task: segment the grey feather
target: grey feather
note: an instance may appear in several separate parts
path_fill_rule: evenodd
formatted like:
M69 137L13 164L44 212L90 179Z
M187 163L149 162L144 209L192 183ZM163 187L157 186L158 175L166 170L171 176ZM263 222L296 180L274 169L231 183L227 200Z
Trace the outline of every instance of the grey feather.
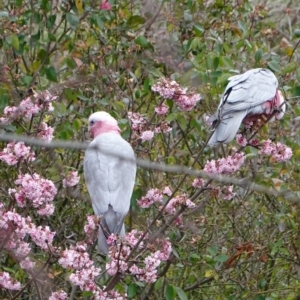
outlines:
M113 133L103 133L96 137L89 146L86 152L84 162L84 174L87 186L92 202L92 204L95 214L101 216L101 221L99 230L98 245L99 252L107 253L107 247L106 238L109 234L113 233L117 235L121 234L125 235L124 224L124 220L129 210L131 197L135 181L136 169L135 157L132 147L120 135Z
M244 118L251 115L262 114L265 112L262 104L273 99L275 96L278 86L278 82L276 77L270 70L258 68L250 70L240 75L236 75L229 78L229 82L226 88L223 96L221 100L217 112L208 120L213 123L212 128L215 131L208 143L210 146L214 146L220 143L227 143L233 140Z

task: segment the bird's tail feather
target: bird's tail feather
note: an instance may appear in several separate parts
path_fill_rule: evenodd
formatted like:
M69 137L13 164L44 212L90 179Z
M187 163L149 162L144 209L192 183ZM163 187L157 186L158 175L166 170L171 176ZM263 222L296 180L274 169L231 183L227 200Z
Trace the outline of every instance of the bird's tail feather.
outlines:
M233 140L238 131L239 128L243 120L247 114L247 111L238 111L226 116L221 120L219 121L213 134L208 142L208 145L212 147L218 145L216 144L224 143L228 143Z
M109 205L107 212L106 212L102 215L99 228L98 241L98 248L99 252L102 252L106 254L108 253L108 249L107 240L108 236L113 233L113 234L118 235L125 236L125 229L123 221L123 218L121 221L119 214L114 211L111 205Z

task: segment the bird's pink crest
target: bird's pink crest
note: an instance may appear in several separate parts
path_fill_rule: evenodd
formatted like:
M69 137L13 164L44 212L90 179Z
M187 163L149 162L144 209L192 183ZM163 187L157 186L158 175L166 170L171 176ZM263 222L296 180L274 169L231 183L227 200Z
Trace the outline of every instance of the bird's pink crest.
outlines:
M120 134L120 129L116 120L109 114L103 111L98 112L94 113L89 117L88 123L89 121L89 131L92 135L94 139L96 137L100 134L109 132L113 132L119 134Z

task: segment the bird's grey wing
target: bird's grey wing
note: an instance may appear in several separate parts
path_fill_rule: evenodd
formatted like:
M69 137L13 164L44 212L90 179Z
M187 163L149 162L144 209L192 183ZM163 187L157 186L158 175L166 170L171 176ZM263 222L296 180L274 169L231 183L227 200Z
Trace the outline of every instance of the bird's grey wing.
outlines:
M270 71L266 69L253 69L248 71L241 75L237 75L230 78L230 81L226 88L218 110L219 119L234 112L246 110L250 110L254 107L258 106L267 101L272 99L275 95L278 87L278 83L277 79L274 74Z
M217 121L216 127L211 137L208 142L209 147L213 147L221 143L227 143L233 140L242 122L246 115L246 111L237 111L239 112L235 112L230 115L223 117L223 119L219 121Z

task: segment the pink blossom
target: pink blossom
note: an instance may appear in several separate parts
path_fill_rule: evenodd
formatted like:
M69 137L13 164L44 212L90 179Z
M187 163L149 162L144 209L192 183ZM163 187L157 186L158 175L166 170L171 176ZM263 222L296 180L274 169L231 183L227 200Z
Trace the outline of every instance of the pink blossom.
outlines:
M285 145L280 143L281 142L274 143L269 140L268 140L264 142L260 151L259 150L259 154L270 156L277 162L281 162L286 161L290 159L292 155L292 151L291 148L290 148Z
M63 183L63 187L69 187L77 185L80 179L80 176L78 176L78 171L71 171L62 182Z
M162 202L163 198L163 194L157 189L156 188L149 190L146 195L147 196L142 197L141 199L137 201L138 205L142 207L143 208L147 208L153 204L153 203L158 202Z
M236 193L233 192L233 186L224 186L221 190L221 197L225 200L231 200L234 196L235 198Z
M111 10L111 4L106 0L102 0L102 3L100 5L100 10L104 10L108 11Z
M205 185L205 180L204 180L201 178L198 178L194 179L194 180L192 184L193 187L198 188L203 188Z
M29 97L22 101L21 102L19 106L20 114L20 115L24 117L25 119L29 120L40 111L41 108L40 107L38 104L34 103L33 102L30 97Z
M79 270L76 270L76 272L71 274L69 278L72 283L79 286L81 290L86 291L93 291L96 289L95 278L96 277L100 274L100 268L96 268L93 264L91 266L87 268L83 268Z
M117 239L117 236L114 234L110 234L107 239L107 244L110 245L114 245Z
M20 290L21 288L21 283L10 277L9 273L5 272L0 272L0 287L1 285L4 289L15 290Z
M150 130L148 130L143 132L142 132L140 136L140 137L142 140L143 141L147 141L151 140L154 136L154 132Z
M45 204L41 207L41 208L37 210L37 213L42 216L49 216L53 214L55 209L54 205L51 203L47 203Z
M61 257L58 262L64 268L72 268L76 270L79 270L83 268L88 268L93 265L93 261L89 259L89 255L86 251L87 249L87 245L82 243L80 244L76 244L75 246L71 246L70 249L67 249L62 252Z
M7 146L7 147L3 149L4 150L0 152L0 159L9 165L15 165L21 159L25 159L29 162L33 162L35 160L35 156L34 152L30 152L31 149L28 145L28 147L22 142L14 143L16 142L10 142Z
M163 115L167 114L169 108L164 104L166 103L162 103L161 105L155 108L155 112L159 115Z
M54 292L53 292L49 298L49 300L67 300L68 298L67 293L61 290L60 291Z
M172 191L170 187L168 186L166 186L163 190L163 192L162 193L167 195L170 196L172 195Z
M246 138L241 134L237 134L236 136L236 140L238 144L239 145L243 147L247 146L248 143Z
M9 124L14 121L21 117L25 119L30 120L32 117L40 112L43 107L48 111L52 111L54 106L50 103L58 98L57 96L54 96L47 90L39 93L34 92L33 96L30 96L20 102L19 106L9 106L5 107L4 112L5 117L0 118L0 122L4 124Z
M138 113L136 113L128 112L128 117L131 122L131 126L133 130L139 132L143 131L145 126L146 126L147 122L145 118Z
M37 137L38 137L48 142L50 142L53 138L53 136L54 128L50 127L44 122L43 121L40 125L39 130L38 128L38 133Z
M160 125L155 128L154 132L157 133L161 133L161 132L165 133L169 133L172 129L169 125L169 123L165 121L164 121L160 123Z
M30 235L35 244L36 244L43 249L46 250L52 245L53 240L55 233L56 232L51 232L49 227L47 226L44 227L40 226L33 229L31 230Z
M57 100L58 96L55 96L51 94L48 90L44 90L46 91L38 92L40 93L34 92L34 98L40 102L45 103L52 102L56 100Z
M143 232L142 231L132 230L125 235L124 239L125 243L129 245L132 249L135 246L143 234ZM145 242L141 241L138 247L139 248L143 248ZM148 238L148 234L143 238L146 239Z
M25 259L20 262L20 265L22 269L28 270L32 270L34 268L35 264L35 262L31 261L27 256Z
M27 174L23 175L21 173L15 183L18 186L16 190L15 196L18 206L24 207L27 200L34 208L39 208L41 207L45 209L49 212L53 210L52 206L44 206L50 202L52 202L57 192L57 190L54 184L51 180L45 179L41 177L35 173L31 175ZM45 210L41 210L42 214L45 214Z
M239 170L243 163L244 163L245 157L244 153L236 153L231 156L229 156L226 158L222 158L217 160L207 161L207 162L204 168L204 171L211 174L232 174Z
M200 99L201 101L201 97L199 94L191 93L187 93L187 88L181 88L177 82L166 78L160 78L156 84L152 86L152 91L159 93L161 97L165 98L166 99L171 99L177 104L180 109L186 111L190 111L196 104Z
M195 207L195 203L192 202L187 196L188 195L182 194L184 195L180 195L171 199L165 208L165 211L170 214L175 214L176 210L177 207L184 206L188 208L193 208Z
M92 244L94 239L95 239L96 235L94 234L98 231L98 227L99 221L98 217L94 215L91 215L87 217L87 224L85 224L84 229L85 232L88 239L87 243Z

